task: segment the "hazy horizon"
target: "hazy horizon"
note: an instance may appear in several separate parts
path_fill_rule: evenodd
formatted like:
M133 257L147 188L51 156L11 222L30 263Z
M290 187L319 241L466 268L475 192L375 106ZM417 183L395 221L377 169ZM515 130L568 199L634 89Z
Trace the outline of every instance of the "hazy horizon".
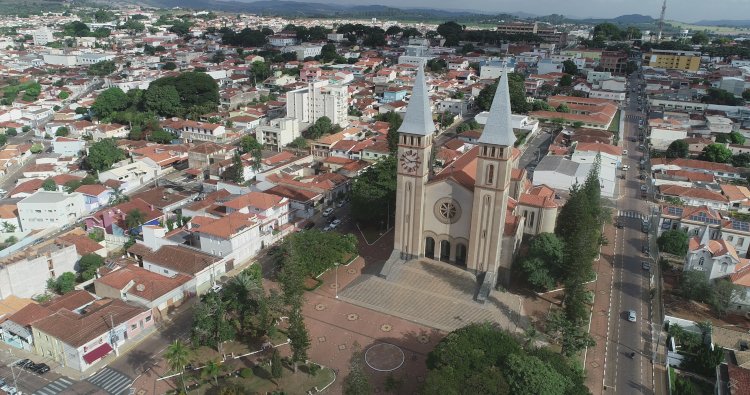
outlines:
M661 10L662 0L571 0L564 2L549 0L535 0L520 5L518 1L502 0L465 0L459 3L449 0L292 0L295 1L324 3L344 5L383 5L404 8L427 8L451 10L470 10L491 13L511 13L520 12L540 15L561 14L578 18L611 18L627 14L642 14L658 18ZM750 19L750 0L718 0L711 2L700 0L667 0L667 10L665 19L692 22L703 20L737 20ZM246 2L251 2L256 0L240 0Z

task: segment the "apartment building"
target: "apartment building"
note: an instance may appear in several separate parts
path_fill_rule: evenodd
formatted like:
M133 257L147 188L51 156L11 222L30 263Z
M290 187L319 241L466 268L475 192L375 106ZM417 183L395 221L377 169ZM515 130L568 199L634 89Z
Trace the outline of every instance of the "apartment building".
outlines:
M318 119L324 116L328 117L333 124L344 126L348 125L348 113L349 95L348 86L342 85L330 85L326 80L309 83L307 87L287 92L287 117L294 118L303 123L313 123Z
M44 293L47 289L47 281L58 277L66 272L74 272L79 258L75 245L59 243L53 239L40 244L32 246L8 256L0 259L0 299L5 299L12 295L21 298L30 298Z
M33 35L33 41L35 46L41 46L45 45L50 42L55 41L52 31L48 27L44 26L33 32L32 37Z
M697 72L700 66L701 53L696 51L655 50L644 54L644 64L654 68L673 69Z
M73 193L55 192L40 190L18 202L17 205L22 229L25 231L39 229L46 229L53 226L62 227L73 223L85 212L85 207L83 195L79 193Z

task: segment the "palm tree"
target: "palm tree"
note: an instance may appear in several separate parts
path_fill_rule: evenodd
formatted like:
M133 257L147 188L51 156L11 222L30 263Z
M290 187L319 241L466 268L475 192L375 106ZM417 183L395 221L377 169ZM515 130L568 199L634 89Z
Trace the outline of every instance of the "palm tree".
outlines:
M129 197L123 193L125 192L120 188L118 187L114 189L112 194L110 195L110 199L109 203L112 205L116 205L125 202L129 201Z
M189 363L189 351L185 344L178 340L176 340L168 346L164 355L171 370L175 371L179 371L183 387L186 393L186 387L184 377L185 366Z
M223 366L215 360L211 360L204 366L203 371L203 375L207 377L213 377L216 385L218 388L218 376L221 371Z

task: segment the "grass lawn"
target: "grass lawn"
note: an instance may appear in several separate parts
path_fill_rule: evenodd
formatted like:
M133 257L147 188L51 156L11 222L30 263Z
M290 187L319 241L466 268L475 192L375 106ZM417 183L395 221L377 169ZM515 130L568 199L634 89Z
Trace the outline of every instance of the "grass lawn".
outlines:
M282 391L287 394L304 394L308 391L314 388L321 389L333 381L334 377L334 372L329 368L324 368L320 370L313 376L308 373L303 366L296 373L285 367L281 378L277 380L273 379L270 372L270 368L266 366L257 366L252 369L254 374L253 377L247 378L238 377L220 378L218 388L212 379L205 381L203 385L198 388L191 388L189 393L201 395L217 393L217 389L232 386L239 386L249 393L261 393L259 394L271 393L275 391Z
M614 133L619 134L619 129L621 112L622 111L618 110L615 115L611 124L608 130Z

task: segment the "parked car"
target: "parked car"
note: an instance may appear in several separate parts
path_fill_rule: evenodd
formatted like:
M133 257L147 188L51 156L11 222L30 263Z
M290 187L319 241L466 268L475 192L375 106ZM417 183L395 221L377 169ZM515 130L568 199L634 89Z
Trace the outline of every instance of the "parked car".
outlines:
M333 208L326 208L323 212L323 216L326 217L327 217L333 213Z
M341 221L342 220L336 219L334 219L331 223L330 225L332 229L334 229L338 227L340 225Z
M634 310L631 310L627 311L627 317L628 321L632 322L636 322L636 313Z
M645 243L642 247L642 253L648 254L650 251L650 249L648 245L646 244Z
M615 222L615 224L616 228L621 229L625 226L620 222L619 221Z
M628 150L624 149L626 150L622 150L622 155L628 155Z
M0 390L4 391L6 394L10 395L14 395L19 393L16 387L14 387L8 384L4 384L1 388L0 386Z
M642 269L648 271L650 271L650 263L645 261L643 261L642 264Z
M216 283L211 287L211 291L217 293L221 291L222 289L222 285L218 283Z
M29 359L23 359L14 364L18 367L23 368L28 368L29 366L35 364Z
M39 374L43 374L49 372L50 370L49 366L47 364L43 363L38 363L40 364L32 364L28 369L35 373Z

